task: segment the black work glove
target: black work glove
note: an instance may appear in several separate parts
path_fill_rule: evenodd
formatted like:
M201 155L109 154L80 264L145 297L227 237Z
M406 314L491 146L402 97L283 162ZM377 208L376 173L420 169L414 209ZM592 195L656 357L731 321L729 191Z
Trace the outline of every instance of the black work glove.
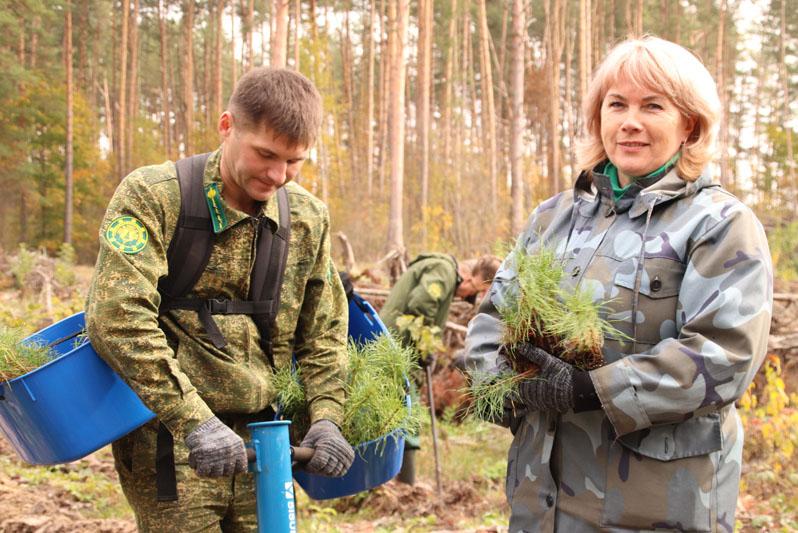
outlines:
M197 475L204 477L221 477L246 472L247 468L247 457L243 439L216 417L214 416L198 426L186 436L185 443L189 450L189 465L196 471Z
M354 449L343 437L338 427L331 421L323 419L313 423L301 443L302 447L314 448L315 452L310 460L305 466L305 470L310 473L333 477L343 476L349 469L354 459Z
M575 367L551 355L547 352L529 343L519 343L513 347L516 357L523 357L537 366L540 370L538 374L521 382L519 386L519 395L523 403L530 409L541 411L553 411L559 413L566 412L574 407L574 395L573 386Z

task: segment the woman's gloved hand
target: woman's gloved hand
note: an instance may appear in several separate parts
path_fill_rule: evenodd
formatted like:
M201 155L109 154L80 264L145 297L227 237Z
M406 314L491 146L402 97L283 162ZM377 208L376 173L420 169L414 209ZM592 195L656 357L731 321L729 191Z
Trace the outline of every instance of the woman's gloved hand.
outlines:
M204 477L221 477L246 472L247 468L247 457L243 439L216 417L214 416L198 426L186 436L185 443L189 450L189 465L196 471L197 475Z
M547 352L529 343L520 343L512 347L514 354L524 358L536 365L540 370L537 376L522 381L519 386L519 395L526 406L531 409L542 411L566 412L574 407L574 376L576 369L571 365L553 356Z
M310 460L305 466L305 470L310 473L333 477L343 476L349 469L354 459L354 449L343 437L338 427L331 421L323 419L313 423L301 443L302 447L314 448L315 452Z

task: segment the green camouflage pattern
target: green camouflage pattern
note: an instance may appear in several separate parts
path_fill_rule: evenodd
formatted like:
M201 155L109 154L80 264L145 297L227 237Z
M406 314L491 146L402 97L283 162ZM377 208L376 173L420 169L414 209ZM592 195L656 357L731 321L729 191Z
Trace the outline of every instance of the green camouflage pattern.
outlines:
M687 184L672 171L654 183L643 183L614 204L609 179L601 174L581 175L574 189L543 202L532 215L513 252L505 259L479 312L468 327L468 365L491 373L508 364L498 353L503 331L497 311L517 289L513 260L519 249L532 253L544 243L556 250L565 268L564 286L590 288L596 301L607 301L601 314L632 340L606 337L603 352L607 365L590 372L603 409L579 413L519 412L514 440L509 452L506 491L511 507L510 531L713 531L732 532L742 462L743 430L734 404L751 382L765 355L772 308L772 266L764 229L748 207L704 176Z
M232 533L257 532L257 508L254 476L249 473L217 478L199 477L188 463L188 450L182 441L174 441L175 469L178 499L174 501L157 501L155 458L158 427L158 421L154 420L132 433L116 441L113 445L115 465L123 492L134 511L138 530L143 533L210 531ZM246 417L238 420L225 419L224 422L247 440Z
M458 275L456 262L450 255L435 253L421 254L410 263L406 272L397 280L379 314L384 324L407 345L411 344L409 333L398 333L396 329L396 320L403 315L422 316L426 325L439 327L443 330L456 289Z
M249 315L214 315L214 319L229 344L223 349L214 348L193 310L173 310L158 318L159 299L158 281L167 274L167 249L173 235L180 208L180 193L173 162L136 169L121 182L109 204L100 232L100 250L87 302L86 319L88 335L96 351L125 380L181 443L192 429L215 414L258 413L273 402L272 368L260 347L260 333ZM312 422L324 418L340 424L344 399L343 374L346 363L347 321L347 300L331 257L328 214L325 206L298 184L287 183L291 213L291 237L280 305L273 334L275 365L290 365L292 352L296 356L307 393ZM257 219L228 206L222 201L226 223L217 234L208 264L190 295L205 298L247 299L255 253ZM143 224L149 236L146 246L136 253L124 253L108 242L105 228L120 216L132 216ZM219 149L211 155L205 167L204 183L221 185ZM277 196L273 196L262 205L260 214L278 223Z

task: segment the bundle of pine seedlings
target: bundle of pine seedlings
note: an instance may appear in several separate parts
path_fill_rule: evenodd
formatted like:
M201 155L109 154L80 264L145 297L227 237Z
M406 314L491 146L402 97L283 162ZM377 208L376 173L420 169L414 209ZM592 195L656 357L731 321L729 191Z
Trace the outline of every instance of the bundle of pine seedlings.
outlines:
M473 400L471 410L478 417L490 420L501 419L506 400L518 403L518 384L524 379L534 379L539 369L532 363L513 349L519 343L528 342L583 370L598 368L604 364L602 353L604 336L609 333L621 339L624 335L599 315L604 302L593 301L592 293L577 287L574 291L561 288L564 270L554 251L542 246L535 254L526 254L522 249L515 253L513 266L517 274L517 290L499 310L504 325L503 350L507 363L497 375L470 371L470 390Z
M390 434L395 436L399 433L408 434L416 430L420 423L420 410L416 404L409 410L406 404L407 386L406 377L418 368L412 351L402 346L387 335L381 335L374 340L360 345L350 342L348 346L349 362L344 383L346 395L341 431L348 442L354 446ZM306 433L309 421L305 392L302 385L301 368L292 370L286 367L276 370L273 383L277 392L277 401L284 417L292 420L292 442Z
M35 343L21 343L25 337L20 330L0 327L0 382L10 380L23 375L39 367L53 359L56 354L47 346Z

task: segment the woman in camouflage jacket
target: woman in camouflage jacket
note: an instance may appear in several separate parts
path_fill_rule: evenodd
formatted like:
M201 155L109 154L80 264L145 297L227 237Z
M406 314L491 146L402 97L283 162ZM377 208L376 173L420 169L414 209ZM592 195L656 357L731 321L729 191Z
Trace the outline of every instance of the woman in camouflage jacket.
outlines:
M503 330L498 311L518 289L513 257L521 250L532 254L542 245L555 248L565 267L565 285L589 288L597 300L609 301L602 312L629 340L605 337L603 349L605 365L589 372L578 370L528 343L514 348L542 368L539 377L520 384L523 412L509 412L505 420L515 435L509 454L506 490L511 507L510 531L630 531L651 530L732 531L741 469L743 433L734 404L750 384L765 355L772 305L772 275L768 245L761 224L745 205L710 179L709 169L721 108L714 82L702 63L683 47L650 36L620 43L598 68L584 103L587 135L579 149L581 174L572 189L543 202L533 213L513 252L506 258L468 331L469 363L484 371L497 372L507 364L500 350Z

